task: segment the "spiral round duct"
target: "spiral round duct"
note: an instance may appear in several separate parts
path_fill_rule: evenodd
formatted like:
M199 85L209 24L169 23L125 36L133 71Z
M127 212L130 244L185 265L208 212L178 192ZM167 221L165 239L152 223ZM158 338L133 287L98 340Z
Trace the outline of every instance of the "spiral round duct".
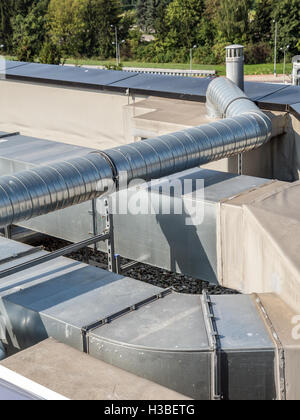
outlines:
M216 109L216 113L223 115L225 119L197 127L186 129L176 133L165 135L98 153L89 154L85 157L57 163L23 172L10 176L0 177L0 226L5 226L78 204L101 196L114 182L117 177L121 181L123 174L128 182L137 178L147 180L156 179L176 173L214 161L256 149L270 140L272 129L271 120L232 82L225 78L218 78L211 82L208 88L207 97L210 105Z

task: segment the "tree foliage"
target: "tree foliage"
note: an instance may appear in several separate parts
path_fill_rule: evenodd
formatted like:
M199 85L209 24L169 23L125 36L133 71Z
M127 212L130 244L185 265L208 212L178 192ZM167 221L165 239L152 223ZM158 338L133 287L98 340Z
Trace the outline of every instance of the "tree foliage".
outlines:
M90 55L97 55L106 58L113 56L116 46L114 45L115 41L115 28L119 27L121 20L121 4L119 0L88 0L88 4L86 16L87 18L89 32L88 37L90 41Z
M154 61L185 61L189 59L189 49L195 46L194 60L204 63L217 63L224 60L224 47L229 43L243 43L246 47L246 55L248 62L255 63L272 59L274 44L275 22L278 26L278 48L284 48L289 45L290 54L299 54L300 40L300 0L112 0L0 0L0 45L4 45L4 51L18 56L19 59L30 61L38 59L48 62L58 62L61 57L72 56L76 57L83 56L106 58L114 57L116 50L116 30L123 57ZM151 34L154 40L143 37L144 33Z
M20 61L33 61L38 55L43 45L45 38L47 28L46 27L46 13L48 8L49 0L42 0L33 2L32 6L26 14L24 3L18 14L11 18L11 22L13 35L12 40L15 47L15 52Z

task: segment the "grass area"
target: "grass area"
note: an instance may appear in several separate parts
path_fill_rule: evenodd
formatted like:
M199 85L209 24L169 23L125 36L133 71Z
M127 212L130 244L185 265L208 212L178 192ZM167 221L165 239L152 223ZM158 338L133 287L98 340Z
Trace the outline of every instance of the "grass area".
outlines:
M155 68L188 70L190 67L189 63L150 63L135 61L123 61L122 63L124 67ZM274 70L274 63L268 63L264 64L250 65L245 65L245 74L250 75L273 74ZM74 64L80 66L86 65L99 66L105 66L111 64L115 64L115 60L104 60L81 58L83 59L73 59L71 58L66 60L66 64ZM216 70L220 76L226 75L226 69L225 65L210 65L196 64L192 65L194 70ZM283 74L283 63L277 63L277 74ZM292 64L287 62L286 70L286 74L291 74L292 70ZM16 60L16 57L6 56L7 59L12 60Z
M167 69L175 69L188 70L190 67L189 63L149 63L134 61L124 61L122 63L124 67L156 68ZM274 70L274 63L266 63L268 64L245 65L245 74L250 75L273 74ZM114 64L114 61L110 60L84 59L69 59L65 62L68 64L84 65L103 66L110 64ZM194 64L193 67L194 70L216 70L220 76L226 75L226 69L225 65L212 65ZM278 74L283 74L283 63L277 63L277 70ZM292 72L292 64L288 63L286 67L286 73L288 74Z

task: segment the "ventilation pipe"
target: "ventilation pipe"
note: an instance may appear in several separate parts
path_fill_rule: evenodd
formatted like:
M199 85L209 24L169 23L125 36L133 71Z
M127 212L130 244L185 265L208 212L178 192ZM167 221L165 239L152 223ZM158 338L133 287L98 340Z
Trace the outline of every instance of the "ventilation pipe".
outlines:
M244 47L241 45L232 45L227 47L226 48L226 72L227 78L234 82L240 89L244 91Z
M236 85L240 88L240 90L244 91L244 47L241 45L233 45L226 47L226 77L230 80ZM207 100L206 105L207 111L207 115L211 118L215 119L224 117L217 107L211 103L209 95L207 95Z
M85 157L33 169L10 176L0 177L0 227L13 224L78 204L102 196L114 182L121 184L121 176L125 174L128 182L137 178L147 181L163 177L189 169L214 161L234 156L260 147L271 139L272 125L270 118L263 113L233 82L225 78L217 78L210 83L207 93L207 98L214 108L226 119L175 133L112 149L102 152L89 154Z

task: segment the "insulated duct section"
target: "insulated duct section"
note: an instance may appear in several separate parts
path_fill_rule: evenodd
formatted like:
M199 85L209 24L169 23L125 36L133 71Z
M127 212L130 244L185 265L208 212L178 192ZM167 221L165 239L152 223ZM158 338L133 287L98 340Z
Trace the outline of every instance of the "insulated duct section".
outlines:
M193 128L97 153L93 153L84 157L33 169L12 175L0 177L0 227L13 224L88 201L101 196L116 182L123 187L123 179L129 182L137 178L147 181L157 179L214 161L234 156L260 147L271 139L272 125L270 118L263 113L233 82L225 78L217 78L210 83L207 93L207 100L224 119L205 125Z

